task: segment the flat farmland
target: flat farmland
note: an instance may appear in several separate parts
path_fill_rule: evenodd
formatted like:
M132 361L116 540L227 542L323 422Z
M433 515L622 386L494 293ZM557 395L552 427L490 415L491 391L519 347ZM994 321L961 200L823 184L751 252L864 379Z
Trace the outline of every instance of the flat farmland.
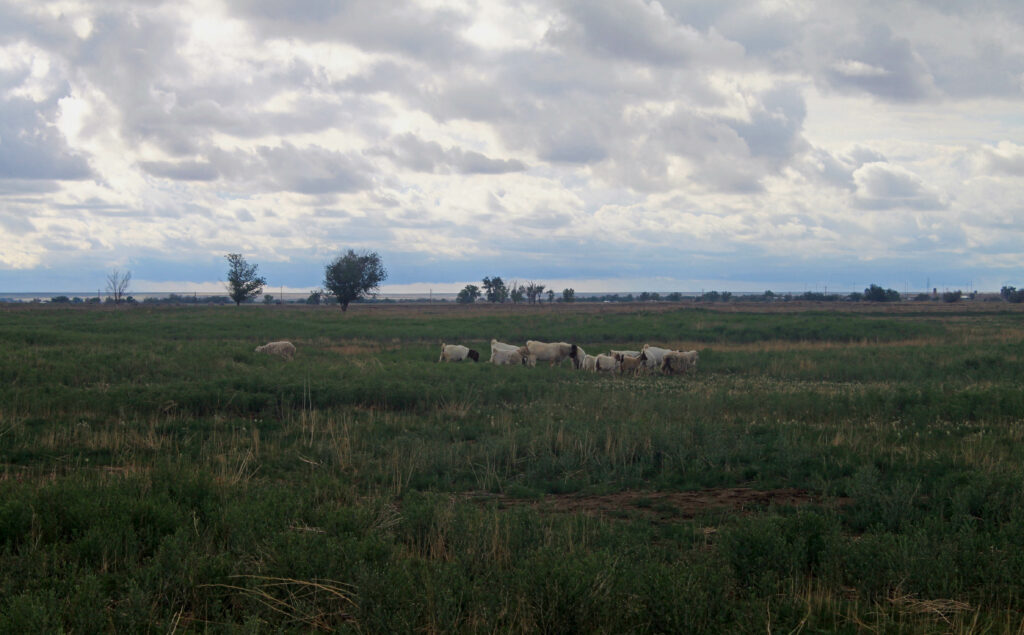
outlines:
M353 305L346 314L333 307L77 307L0 305L0 632L247 632L262 631L623 633L628 632L1024 632L1024 310L1004 303L613 305L582 303L556 306ZM696 373L680 376L623 377L575 372L569 365L531 368L437 363L441 342L466 344L488 359L490 338L521 344L527 339L575 342L591 354L651 344L700 352ZM299 349L293 362L255 353L255 345L287 338Z

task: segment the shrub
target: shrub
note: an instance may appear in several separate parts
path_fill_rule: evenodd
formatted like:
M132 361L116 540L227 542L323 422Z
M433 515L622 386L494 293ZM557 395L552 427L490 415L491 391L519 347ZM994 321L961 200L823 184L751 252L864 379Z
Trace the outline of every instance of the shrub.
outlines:
M895 289L884 289L876 284L872 284L864 290L863 298L865 301L880 302L892 302L900 300L900 295Z
M1024 302L1024 289L1018 290L1012 286L1005 286L1001 288L1000 294L1005 301L1012 303L1019 303Z

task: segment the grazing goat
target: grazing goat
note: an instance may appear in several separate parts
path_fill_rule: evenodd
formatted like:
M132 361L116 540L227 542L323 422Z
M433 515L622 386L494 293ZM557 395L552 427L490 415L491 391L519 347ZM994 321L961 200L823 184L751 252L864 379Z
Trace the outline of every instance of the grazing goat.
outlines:
M528 354L525 347L517 348L513 348L510 350L492 350L491 363L498 365L525 365L523 366L535 365L536 361L533 357Z
M477 351L461 345L452 345L442 344L441 353L438 362L445 361L462 361L468 358L475 362L479 361L479 354Z
M520 347L513 345L500 342L495 339L491 339L491 357L488 361L493 362L496 355L499 351L505 351L510 352L518 350Z
M678 351L671 351L663 356L661 364L661 371L666 374L683 374L696 367L698 356L698 352L694 350L684 352Z
M569 354L576 370L582 369L585 360L588 356L582 347L574 345L573 351Z
M640 351L626 350L611 350L610 354L614 356L633 357L638 358L642 355Z
M625 355L621 352L614 355L619 364L619 370L621 374L631 373L632 374L639 374L645 367L644 362L646 361L638 354L637 356Z
M526 346L530 354L535 356L537 361L548 361L552 366L565 360L572 357L573 353L577 348L575 344L569 344L564 342L552 343L548 343L532 340L528 340Z
M619 368L619 362L616 357L609 355L602 354L597 356L596 357L596 371L604 371L613 372Z
M645 358L645 365L649 368L659 368L661 364L663 356L667 353L672 352L671 349L667 349L659 347L651 346L648 343L643 348L642 353Z
M297 348L289 341L275 341L256 347L253 352L262 353L280 356L288 360L293 359Z
M595 372L597 371L597 357L590 355L585 355L582 360L580 364L580 369L584 371Z

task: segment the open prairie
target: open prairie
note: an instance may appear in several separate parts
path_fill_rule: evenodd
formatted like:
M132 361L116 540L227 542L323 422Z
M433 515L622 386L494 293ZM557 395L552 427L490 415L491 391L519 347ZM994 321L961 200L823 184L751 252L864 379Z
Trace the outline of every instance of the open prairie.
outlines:
M362 632L1024 632L1024 315L1018 305L905 303L895 306L793 303L782 305L561 305L549 306L353 305L347 313L328 307L65 307L0 305L0 632L346 630ZM521 345L527 339L575 342L592 354L649 343L701 353L696 373L626 377L575 372L568 364L533 368L437 362L441 342L466 344L488 359L490 338ZM298 347L294 361L253 353L257 345L286 338Z

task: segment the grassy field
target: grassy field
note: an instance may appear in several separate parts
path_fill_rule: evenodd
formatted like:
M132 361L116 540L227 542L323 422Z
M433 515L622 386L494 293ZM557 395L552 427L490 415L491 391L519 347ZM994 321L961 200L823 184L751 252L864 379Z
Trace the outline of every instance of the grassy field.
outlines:
M1024 313L1005 304L943 305L917 303L891 307L860 305L730 305L717 309L657 305L521 307L430 305L353 305L347 314L327 307L82 307L0 306L0 632L122 632L332 630L367 632L1024 632ZM701 351L695 375L633 378L575 373L569 366L528 368L436 363L441 342L468 344L487 358L491 337L518 344L528 339L576 341L590 353L653 344ZM253 354L256 344L287 338L299 347L293 362Z

